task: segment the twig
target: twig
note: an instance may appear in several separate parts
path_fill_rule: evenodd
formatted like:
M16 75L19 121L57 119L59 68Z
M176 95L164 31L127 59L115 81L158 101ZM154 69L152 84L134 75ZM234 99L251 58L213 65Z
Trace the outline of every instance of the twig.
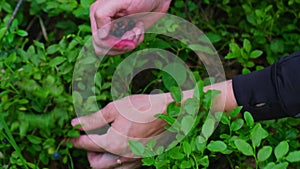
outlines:
M15 17L15 16L17 13L22 3L22 0L18 0L18 2L15 8L11 17L10 18L10 19L7 24L6 27L9 28L12 22Z
M48 43L48 37L47 32L45 26L41 17L40 16L38 17L42 31L42 33L44 37L44 38Z

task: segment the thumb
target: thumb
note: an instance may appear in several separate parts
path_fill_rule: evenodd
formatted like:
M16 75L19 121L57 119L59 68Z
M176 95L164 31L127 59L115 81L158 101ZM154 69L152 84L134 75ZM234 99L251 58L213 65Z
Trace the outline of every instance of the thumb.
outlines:
M74 126L79 125L77 124L83 125L78 129L82 130L86 130L86 131L98 129L98 128L102 127L107 124L113 122L117 115L116 110L116 109L113 102L109 104L106 107L99 111L95 113L88 115L76 118L75 118L71 121L71 125Z
M127 6L126 2L122 1L117 1L112 0L108 1L103 2L103 1L98 1L91 7L91 11L93 11L93 15L95 16L91 16L95 21L98 32L100 38L104 38L108 36L110 31L111 26L110 24L112 20L112 18L116 17L117 14L123 9L127 9L128 4Z

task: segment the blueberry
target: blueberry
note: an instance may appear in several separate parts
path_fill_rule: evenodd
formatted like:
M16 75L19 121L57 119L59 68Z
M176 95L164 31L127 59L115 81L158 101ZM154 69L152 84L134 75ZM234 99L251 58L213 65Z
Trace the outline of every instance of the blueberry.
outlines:
M125 21L121 20L123 21L119 21L114 24L113 23L112 29L110 33L112 35L118 38L120 38L128 31L134 28L136 24L134 20L123 20Z
M59 152L55 152L53 155L54 160L55 159L59 159L60 155Z
M2 143L8 144L8 140L6 139L1 140L4 142Z
M118 23L117 21L117 26L120 27L121 27L125 24L121 21L119 21Z
M134 28L136 24L133 20L129 20L128 24L126 28L128 29L126 30L130 30Z
M117 38L121 38L125 32L126 31L122 29L118 29L114 32L114 36L119 37Z

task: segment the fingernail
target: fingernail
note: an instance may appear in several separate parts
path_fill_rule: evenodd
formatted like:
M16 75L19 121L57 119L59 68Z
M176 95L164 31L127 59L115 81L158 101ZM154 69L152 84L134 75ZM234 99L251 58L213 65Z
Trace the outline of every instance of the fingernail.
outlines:
M100 29L98 29L98 37L101 39L106 38L108 36L109 32L109 28L110 27L106 26Z
M73 127L79 124L79 121L77 117L75 120L74 118L71 122L71 124Z
M136 31L136 34L139 35L142 33L142 30L138 28Z

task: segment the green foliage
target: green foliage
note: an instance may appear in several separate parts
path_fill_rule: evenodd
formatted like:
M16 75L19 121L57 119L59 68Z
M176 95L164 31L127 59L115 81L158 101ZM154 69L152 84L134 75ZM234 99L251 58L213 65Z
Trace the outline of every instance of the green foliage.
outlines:
M9 26L7 25L18 1L0 0L0 155L0 168L16 169L21 168L89 168L85 152L73 149L72 144L65 139L78 137L80 133L70 126L70 120L75 116L74 105L80 107L87 113L94 112L112 100L110 90L113 73L127 55L110 58L105 56L95 76L95 88L89 89L82 83L75 83L77 88L86 93L73 93L71 88L74 66L80 50L91 36L89 17L89 6L95 0L62 0L58 1L36 0L27 0L23 2L17 14ZM191 50L214 54L211 49L201 45L186 45L160 35L146 35L145 40L137 49L152 48L166 49L176 54L185 62L189 64L198 83L199 90L195 97L187 100L182 105L182 88L191 88L191 86L184 86L184 82L191 80L191 73L180 65L173 64L167 65L154 59L134 62L137 69L151 61L164 71L153 70L142 80L137 80L139 85L131 84L131 93L148 93L158 88L165 92L170 91L175 101L166 107L168 114L157 115L171 126L167 129L175 135L176 139L169 147L157 146L155 140L149 141L146 146L133 141L129 142L135 154L144 156L143 165L158 168L262 168L267 169L300 168L299 119L284 119L255 123L250 113L246 112L242 118L237 117L242 107L237 108L227 115L223 113L209 114L212 97L218 93L212 90L205 93L201 90L206 83L202 81L207 74ZM237 0L221 0L189 1L177 0L172 2L170 13L185 18L203 30L224 60L224 66L236 69L240 74L258 70L273 63L281 57L300 49L299 18L300 0L279 1ZM177 29L179 25L170 21L164 23L165 29L171 32ZM80 61L86 65L94 63L96 59L88 56ZM130 77L133 69L128 65L124 76ZM96 96L85 98L92 89ZM208 42L204 36L198 38L202 42ZM99 105L91 105L95 99ZM139 84L145 80L147 84Z
M248 39L244 39L243 43L243 47L241 48L234 42L233 42L229 44L230 52L225 57L225 59L234 59L238 61L243 67L242 73L245 74L252 72L248 69L250 68L254 68L255 64L251 59L255 59L261 56L264 53L260 50L252 50L252 46L249 40ZM257 66L256 66L256 70L261 69L261 67Z

